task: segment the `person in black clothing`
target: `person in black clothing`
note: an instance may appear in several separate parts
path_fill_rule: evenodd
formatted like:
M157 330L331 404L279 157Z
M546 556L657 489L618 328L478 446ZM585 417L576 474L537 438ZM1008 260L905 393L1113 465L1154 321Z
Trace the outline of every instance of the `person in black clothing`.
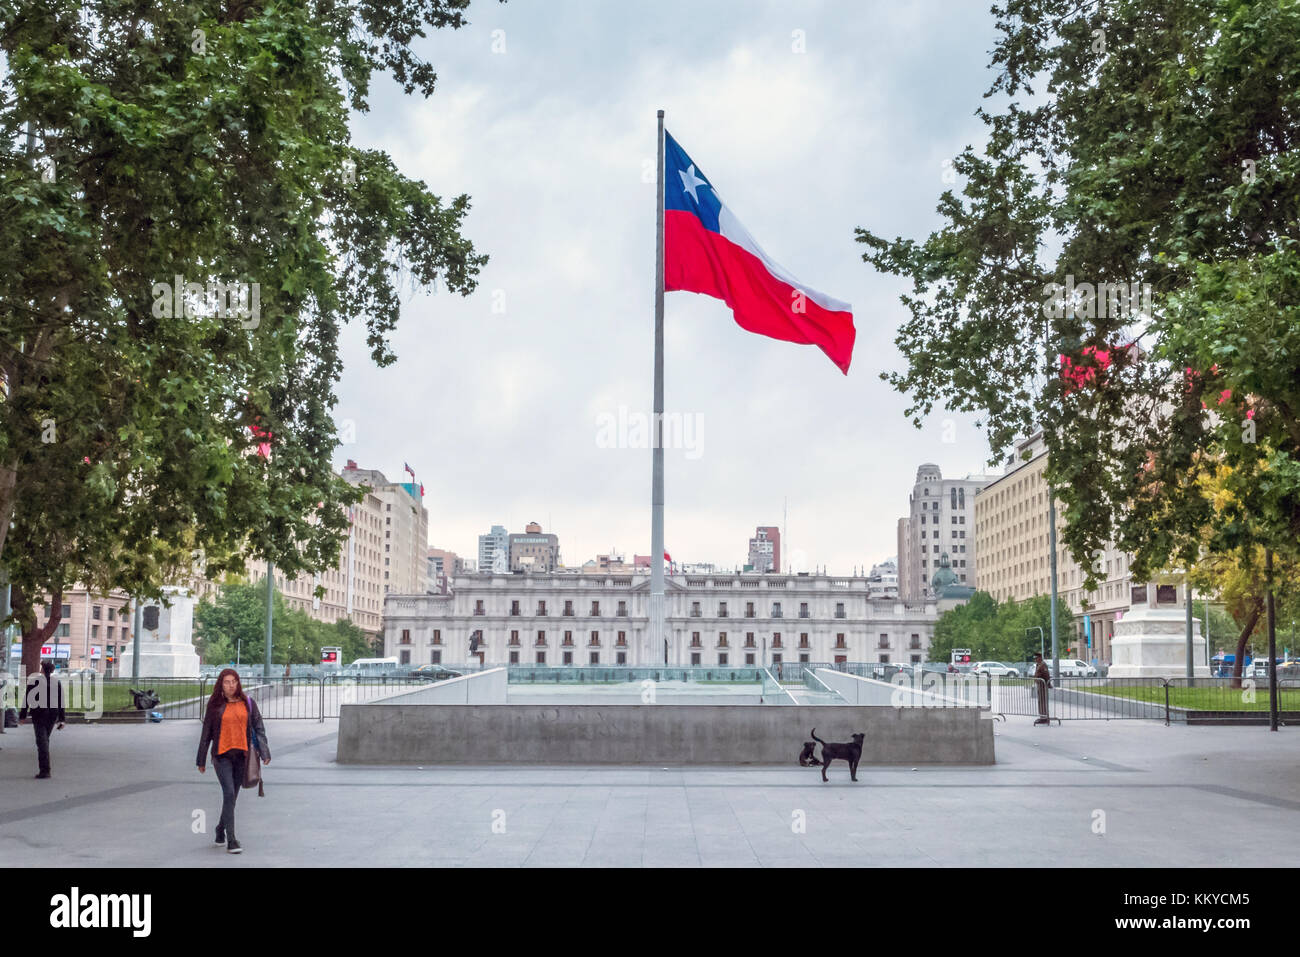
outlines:
M1033 724L1038 725L1050 725L1050 720L1048 714L1048 691L1051 681L1051 672L1047 667L1040 653L1034 653L1036 664L1034 676L1036 687L1039 717Z
M49 746L51 730L64 728L66 719L62 684L53 675L54 667L52 662L46 661L41 666L42 674L29 676L22 709L19 714L20 724L30 718L34 727L39 769L36 779L51 779Z

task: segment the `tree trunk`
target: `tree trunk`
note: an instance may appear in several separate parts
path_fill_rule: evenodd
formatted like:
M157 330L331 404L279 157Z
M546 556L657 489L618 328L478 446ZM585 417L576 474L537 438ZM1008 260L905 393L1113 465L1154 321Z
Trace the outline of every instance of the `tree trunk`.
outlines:
M46 326L35 329L30 354L7 361L0 368L5 385L5 396L12 396L27 383L27 370L34 366L38 368L51 359L54 345L54 326ZM16 503L16 483L19 456L15 454L11 459L0 464L0 558L3 554ZM67 288L61 288L55 296L55 316L62 316L71 300L71 291Z
M1241 686L1241 682L1243 667L1244 649L1256 626L1261 614L1261 607L1258 599L1253 603L1249 617L1237 641L1233 671L1233 679L1231 687L1238 690Z
M0 555L3 555L4 548L8 530L13 518L15 498L17 470L16 466L6 463L0 465Z
M51 615L44 626L37 626L31 603L21 586L13 585L11 592L11 606L16 620L22 622L22 668L25 675L39 674L40 669L41 647L56 631L61 621L63 586L59 586L51 597Z

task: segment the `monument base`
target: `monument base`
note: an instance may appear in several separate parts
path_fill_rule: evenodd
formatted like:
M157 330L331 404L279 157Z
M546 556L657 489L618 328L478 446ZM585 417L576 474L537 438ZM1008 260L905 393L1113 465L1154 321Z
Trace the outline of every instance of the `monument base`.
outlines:
M200 658L192 645L185 643L142 641L139 675L141 680L148 678L199 678ZM120 655L118 673L125 678L133 675L133 658L132 649L129 644L126 651Z
M1111 642L1112 662L1108 672L1109 678L1186 678L1186 608L1155 608L1139 606L1115 623ZM1194 678L1209 678L1210 667L1204 663L1206 646L1204 637L1200 633L1200 622L1193 619L1192 657Z
M194 600L186 589L170 586L162 588L169 604L155 603L144 607L142 628L139 643L139 677L142 682L147 678L199 678L200 659L192 643L192 631ZM130 678L134 669L135 641L126 646L120 657L118 674Z

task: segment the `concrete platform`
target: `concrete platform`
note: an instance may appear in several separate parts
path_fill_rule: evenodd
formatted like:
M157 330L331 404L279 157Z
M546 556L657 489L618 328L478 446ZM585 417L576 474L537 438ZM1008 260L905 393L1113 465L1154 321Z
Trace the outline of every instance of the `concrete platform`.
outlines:
M1018 718L997 726L995 767L861 767L856 786L838 763L826 785L813 768L348 767L334 763L337 721L267 721L274 761L266 770L267 797L242 792L237 820L245 854L231 856L213 848L210 835L221 801L213 770L202 776L192 766L199 731L196 720L124 726L75 725L53 735L53 779L38 782L30 725L0 735L0 861L13 866L556 866L1298 866L1300 858L1300 728L1168 727L1156 722L1083 722L1045 729Z
M557 702L546 706L525 705L401 704L418 693L374 702L342 705L337 760L343 764L530 765L765 765L784 767L793 764L813 729L820 728L823 741L846 742L854 732L865 734L861 760L867 765L986 764L994 763L994 722L974 708L902 708L847 706L679 705L666 698L653 705L576 705Z

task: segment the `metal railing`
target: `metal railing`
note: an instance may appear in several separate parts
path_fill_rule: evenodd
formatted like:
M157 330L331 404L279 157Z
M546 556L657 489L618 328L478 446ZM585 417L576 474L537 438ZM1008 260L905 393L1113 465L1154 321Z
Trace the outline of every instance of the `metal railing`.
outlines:
M1268 681L1226 678L1162 678L1061 677L1045 688L1042 679L993 679L993 710L1006 714L1041 717L1044 702L1049 720L1106 720L1151 719L1192 724L1266 723L1270 705ZM1300 721L1300 682L1279 682L1278 707L1283 720Z
M662 681L746 683L762 684L763 669L756 666L703 665L689 666L645 666L623 665L596 666L532 665L508 665L508 681L512 684L561 683L623 683L647 680Z
M966 676L957 692L950 681L934 684L936 694L956 696L1000 714L1039 717L1041 692L1050 721L1147 719L1191 724L1266 723L1270 705L1268 682L1262 679L1204 678L1059 678L1046 687L1040 680ZM702 683L752 683L761 686L764 701L789 698L784 689L795 686L820 695L836 695L814 672L818 667L927 689L932 679L942 679L944 675L900 664L783 662L770 668L747 666L507 666L510 685L546 683L624 683L648 680ZM405 672L377 676L340 673L283 675L265 681L256 668L240 679L266 719L323 720L338 717L342 704L367 702L430 682ZM153 709L167 718L201 719L215 686L215 675L196 678L95 678L70 703L69 711L102 712L105 719L142 719L129 690L153 691L160 700ZM1282 721L1300 724L1300 680L1279 680L1278 707ZM446 666L448 670L469 673L482 669L475 664Z
M805 689L812 693L832 698L840 703L845 703L843 696L829 686L810 669L805 669L803 678Z
M267 681L258 676L241 676L241 686L256 702L265 719L310 719L320 721L338 716L341 704L369 701L403 690L428 684L425 679L403 675L369 676L339 675L275 677ZM202 676L198 678L108 678L96 683L100 696L95 713L103 720L141 720L145 717L135 706L129 690L152 691L160 702L148 711L160 712L165 719L201 719L215 687L215 677Z
M775 677L770 670L765 668L762 672L762 684L761 697L764 704L791 705L798 703L790 693Z

